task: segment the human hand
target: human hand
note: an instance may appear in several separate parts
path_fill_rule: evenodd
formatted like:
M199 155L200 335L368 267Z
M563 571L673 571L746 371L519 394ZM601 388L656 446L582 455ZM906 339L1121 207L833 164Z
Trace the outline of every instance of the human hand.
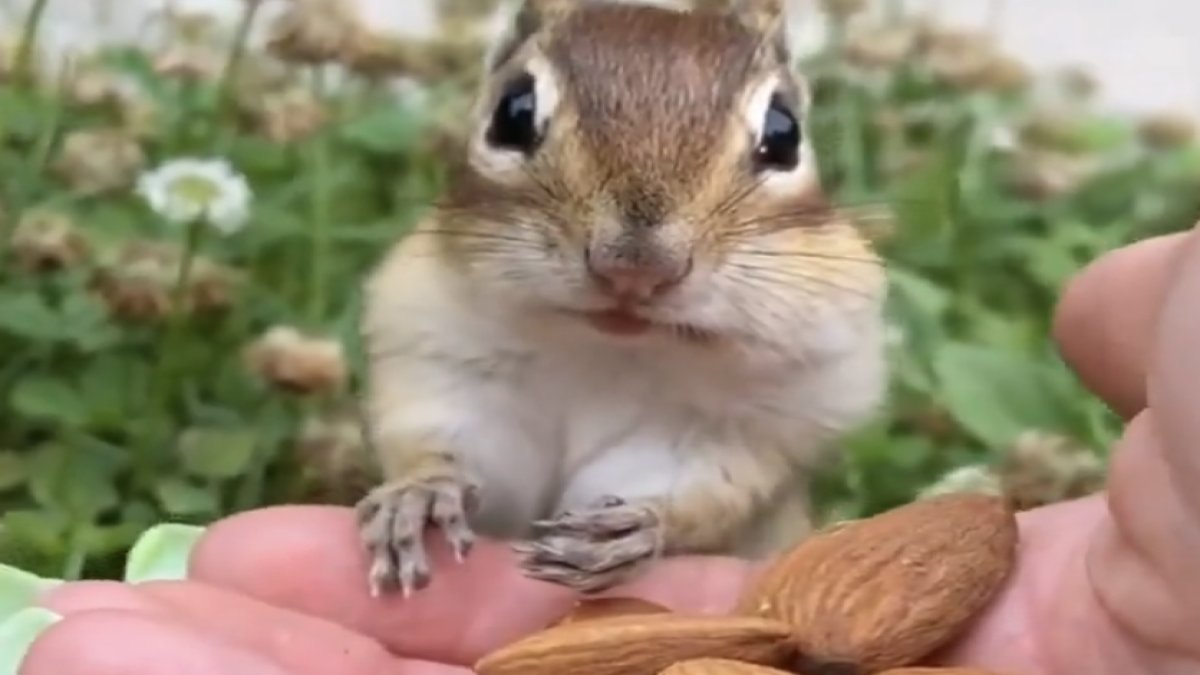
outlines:
M1081 274L1066 292L1058 314L1056 340L1084 382L1130 422L1115 452L1108 494L1023 513L1020 517L1022 545L1018 568L1006 588L963 640L940 656L944 663L968 663L1018 675L1151 672L1200 673L1200 645L1193 636L1200 614L1200 583L1189 565L1200 552L1200 496L1188 489L1200 479L1200 417L1189 409L1200 382L1200 357L1187 348L1200 342L1200 235L1188 233L1143 242L1108 255ZM52 592L43 603L66 617L41 636L30 651L21 675L178 672L185 675L233 672L248 675L370 674L462 675L482 653L546 625L568 611L574 599L568 591L523 578L505 547L484 542L462 566L435 540L430 545L439 570L432 585L412 598L370 599L361 581L366 562L358 548L352 514L343 508L291 507L244 513L213 526L195 551L189 581L152 583L136 587L103 583L71 584ZM754 568L731 558L693 558L665 561L644 578L613 593L642 597L674 608L710 613L727 609Z
M462 565L442 540L430 539L430 555L438 571L431 585L407 600L396 595L377 600L368 596L364 573L367 563L358 543L358 532L352 511L335 507L304 506L264 509L235 516L212 526L192 551L188 581L153 581L134 586L116 582L81 582L58 587L41 604L66 617L41 636L29 651L21 675L90 675L154 673L268 675L466 675L475 659L507 641L540 629L570 611L577 596L563 588L525 578L507 545L481 541ZM731 605L750 567L726 557L664 561L645 577L621 591L679 609L711 614Z

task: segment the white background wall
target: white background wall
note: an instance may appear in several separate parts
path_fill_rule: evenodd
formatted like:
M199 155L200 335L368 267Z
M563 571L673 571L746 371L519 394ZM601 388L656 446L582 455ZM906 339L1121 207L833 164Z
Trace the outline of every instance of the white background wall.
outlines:
M958 22L986 26L991 12L1000 7L1002 38L1038 66L1081 64L1091 67L1104 84L1104 100L1124 110L1141 111L1176 107L1200 114L1200 0L907 0L909 6L935 9ZM170 1L190 9L203 9L233 17L244 0L52 0L46 35L56 46L81 45L97 39L121 39L137 35L149 11ZM429 0L355 0L374 23L404 32L420 32L433 24ZM31 0L0 0L7 10L0 18L6 32L16 29L21 9ZM816 0L788 0L796 6L795 15L810 35L819 34L819 27L806 20Z

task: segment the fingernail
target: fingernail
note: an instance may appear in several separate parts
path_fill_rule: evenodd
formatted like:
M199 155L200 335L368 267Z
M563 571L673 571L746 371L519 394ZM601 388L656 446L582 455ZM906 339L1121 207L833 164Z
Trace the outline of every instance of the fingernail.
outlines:
M0 624L0 675L17 675L28 652L38 637L54 624L62 619L61 615L39 607L28 607L10 616Z
M60 580L45 578L21 569L6 565L0 565L0 622L24 609L33 606L44 593L51 588L64 582Z
M159 580L181 580L187 578L190 555L196 544L205 532L206 528L196 526L168 523L155 526L145 531L131 548L126 561L124 580L130 583Z

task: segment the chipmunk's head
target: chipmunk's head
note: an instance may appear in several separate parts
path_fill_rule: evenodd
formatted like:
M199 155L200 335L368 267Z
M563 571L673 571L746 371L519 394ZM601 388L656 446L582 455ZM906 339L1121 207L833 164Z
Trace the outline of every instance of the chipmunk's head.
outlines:
M836 217L823 196L805 121L810 98L804 79L792 69L781 0L734 0L727 9L683 10L598 0L526 0L508 33L492 53L466 152L454 175L443 211L447 244L496 290L517 292L523 300L590 320L601 331L641 334L663 327L688 335L792 339L798 323L820 321L831 313L874 312L882 284L878 263L856 229Z

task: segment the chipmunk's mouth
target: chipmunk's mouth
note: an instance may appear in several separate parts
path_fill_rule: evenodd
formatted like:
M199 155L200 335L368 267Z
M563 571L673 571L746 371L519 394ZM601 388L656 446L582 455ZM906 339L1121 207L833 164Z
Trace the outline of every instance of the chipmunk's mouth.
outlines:
M629 336L645 334L655 328L656 324L650 320L624 309L618 308L585 312L583 316L593 328L600 332L613 335Z
M687 342L699 344L708 343L716 339L715 333L692 325L660 321L644 317L631 310L619 307L608 309L576 312L594 329L604 334L623 337L641 336L654 332L665 333Z

